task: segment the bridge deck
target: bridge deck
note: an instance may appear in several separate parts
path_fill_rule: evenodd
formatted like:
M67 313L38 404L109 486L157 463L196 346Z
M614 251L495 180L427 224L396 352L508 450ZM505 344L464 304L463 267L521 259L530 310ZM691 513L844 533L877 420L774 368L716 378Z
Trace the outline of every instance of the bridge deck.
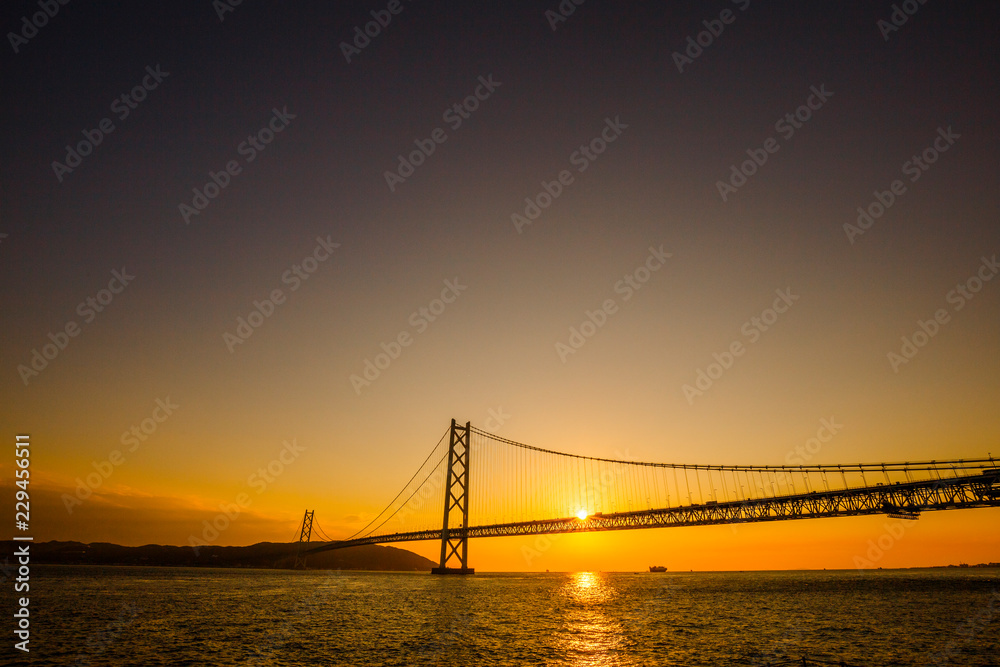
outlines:
M1000 506L1000 469L993 468L974 475L827 491L819 491L774 497L715 503L711 502L662 509L596 514L583 520L573 517L477 526L450 529L451 536L488 537L672 527L882 514L916 517L920 512ZM442 539L442 529L435 529L373 536L321 545L306 553L313 553L362 545Z

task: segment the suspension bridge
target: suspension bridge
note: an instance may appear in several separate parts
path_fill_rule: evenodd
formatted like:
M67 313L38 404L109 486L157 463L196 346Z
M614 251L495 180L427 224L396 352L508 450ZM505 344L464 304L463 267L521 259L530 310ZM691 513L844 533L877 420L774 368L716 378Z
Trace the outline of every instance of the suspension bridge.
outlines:
M737 466L654 463L591 457L553 451L509 440L455 420L407 484L383 510L355 535L311 549L306 554L361 545L430 540L441 540L440 564L431 571L438 574L473 574L468 564L468 540L472 538L624 530L883 514L902 519L917 519L922 512L1000 506L1000 468L993 458L893 463L825 465Z

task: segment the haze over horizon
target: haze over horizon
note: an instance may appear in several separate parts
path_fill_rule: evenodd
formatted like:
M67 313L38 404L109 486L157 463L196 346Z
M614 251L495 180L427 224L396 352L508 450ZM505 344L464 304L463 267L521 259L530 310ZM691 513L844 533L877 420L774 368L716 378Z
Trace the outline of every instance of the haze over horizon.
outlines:
M454 418L528 445L588 456L671 463L776 465L979 458L1000 454L1000 283L998 68L996 3L927 3L893 22L894 4L713 2L673 6L587 2L563 16L559 3L521 0L492 7L394 2L320 6L184 2L105 8L69 2L29 37L8 41L0 219L0 292L5 309L0 381L3 438L30 432L34 539L183 545L241 496L250 500L213 545L292 540L307 507L330 537L347 537L373 518L409 479ZM469 559L477 570L637 570L659 563L673 570L853 568L894 522L883 516L563 536L472 540ZM873 563L886 568L1000 561L1000 512L979 509L925 513ZM17 2L3 8L5 33L22 34L38 2ZM13 457L0 460L5 498L13 495ZM437 561L438 542L396 544Z

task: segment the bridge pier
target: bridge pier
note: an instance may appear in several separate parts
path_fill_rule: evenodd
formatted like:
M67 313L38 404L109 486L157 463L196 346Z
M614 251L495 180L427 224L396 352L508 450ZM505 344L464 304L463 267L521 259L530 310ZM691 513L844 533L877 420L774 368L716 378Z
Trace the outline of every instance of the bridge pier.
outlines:
M462 575L467 574L474 574L475 572L474 568L462 567L455 568L449 567L436 567L431 570L432 574L444 575L453 574L458 574Z
M468 534L469 472L471 445L471 426L469 421L463 426L459 426L453 418L451 424L447 479L445 488L442 538L439 567L432 568L431 574L474 574L474 568L468 568ZM462 514L462 527L459 531L450 528L450 515L453 510ZM458 563L458 567L449 567L448 563L454 558Z

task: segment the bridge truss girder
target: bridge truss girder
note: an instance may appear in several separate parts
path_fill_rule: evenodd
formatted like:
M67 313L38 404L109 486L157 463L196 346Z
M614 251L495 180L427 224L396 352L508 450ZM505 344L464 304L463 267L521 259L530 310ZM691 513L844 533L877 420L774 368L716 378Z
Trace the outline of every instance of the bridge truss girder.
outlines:
M885 514L901 514L916 517L920 512L1000 506L1000 471L990 471L983 474L904 483L728 502L698 504L671 508L599 514L583 520L576 517L467 527L463 529L415 531L330 543L312 551L322 551L360 545L442 539L467 541L468 538L531 535L707 525Z

